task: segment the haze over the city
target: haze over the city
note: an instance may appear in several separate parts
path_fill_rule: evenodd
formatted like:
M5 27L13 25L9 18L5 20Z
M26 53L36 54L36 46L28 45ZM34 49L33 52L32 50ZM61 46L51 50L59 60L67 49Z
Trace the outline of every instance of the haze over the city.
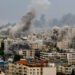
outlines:
M75 4L75 0L0 0L0 75L75 75L75 8L74 10Z
M14 23L19 22L19 21L21 17L22 16L26 13L29 7L29 5L31 5L32 0L0 0L0 25L7 24L9 22L10 23ZM57 19L55 20L59 19L63 20L61 19L64 15L71 16L71 19L68 19L71 21L72 19L73 22L71 22L75 24L74 21L75 21L74 19L75 19L73 16L75 16L75 9L74 11L75 4L75 0L49 0L50 4L49 8L45 11L41 13L38 14L39 18L38 16L39 19L41 15L44 14L47 20L51 20L57 18ZM55 22L55 23L52 24L58 24L58 25L61 23L56 23L56 20ZM37 16L36 17L37 19Z

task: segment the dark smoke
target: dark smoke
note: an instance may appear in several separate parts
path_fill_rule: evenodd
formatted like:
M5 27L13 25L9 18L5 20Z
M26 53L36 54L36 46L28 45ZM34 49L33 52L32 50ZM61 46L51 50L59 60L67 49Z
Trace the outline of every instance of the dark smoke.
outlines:
M5 25L5 26L1 28L0 32L0 36L4 36L7 37L5 36L12 37L21 37L23 34L24 36L28 34L32 24L33 19L35 18L35 14L34 10L29 11L26 15L22 16L21 21L21 23L19 24L13 25L15 26L7 25L9 26ZM6 26L8 27L5 27Z
M49 26L53 26L52 27L56 25L57 26L61 27L66 25L73 26L74 28L75 24L75 15L74 15L70 13L69 13L65 15L59 20L60 19L54 19L50 21L49 22Z
M46 15L45 14L43 18L41 14L41 16L39 20L37 18L34 23L35 25L35 27L42 28L47 26L47 25L51 28L55 26L62 27L66 25L70 26L75 27L75 15L74 15L70 13L67 14L63 16L59 19L55 18L56 19L50 19L50 20L46 19ZM46 21L48 20L48 22Z
M32 4L31 6L30 4L31 8L27 14L23 16L22 15L21 22L20 24L17 24L13 27L9 28L9 31L7 27L5 32L7 32L7 35L10 37L19 37L27 35L30 33L30 29L32 25L32 22L35 17L35 12L39 13L37 12L39 11L43 11L47 9L48 9L48 8L50 4L49 0L32 0ZM2 33L2 29L0 32ZM5 34L4 33L4 35L5 35Z
M23 16L21 20L22 20L23 27L22 30L23 31L29 30L31 26L31 23L35 16L35 12L33 11L28 12L25 16Z
M33 10L29 11L26 15L22 16L21 21L21 23L16 25L12 28L11 29L9 33L10 33L10 37L19 37L24 36L29 34L30 32L29 33L32 23L32 22L35 17L35 12L36 11Z

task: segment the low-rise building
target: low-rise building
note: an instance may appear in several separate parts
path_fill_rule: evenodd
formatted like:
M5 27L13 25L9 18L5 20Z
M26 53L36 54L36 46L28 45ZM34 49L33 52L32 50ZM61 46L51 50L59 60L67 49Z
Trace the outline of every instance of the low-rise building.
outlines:
M75 65L75 53L67 53L67 58L69 66L70 65Z
M63 40L58 42L57 43L57 47L59 47L61 49L65 49L69 48L69 42L67 40Z
M8 69L6 71L6 75L56 75L56 67L53 65L49 65L51 64L46 63L43 61L38 60L34 59L32 59L32 60L28 62L29 61L23 60L18 61L14 64L9 64Z
M35 50L31 50L33 49L29 50L25 49L26 50L20 50L16 51L17 54L23 56L23 58L34 58L35 56Z
M52 53L48 52L45 51L44 53L44 51L40 53L40 58L43 60L52 60L50 59L54 60L54 58L56 55L56 53Z
M61 72L67 75L71 75L72 74L72 70L73 70L75 66L69 66L67 65L65 66L61 65L63 66L58 66L57 68L57 72Z
M8 38L4 40L4 49L5 53L9 53L10 52L9 48L12 44L17 43L24 42L20 39L18 38L14 38L10 39L12 38Z

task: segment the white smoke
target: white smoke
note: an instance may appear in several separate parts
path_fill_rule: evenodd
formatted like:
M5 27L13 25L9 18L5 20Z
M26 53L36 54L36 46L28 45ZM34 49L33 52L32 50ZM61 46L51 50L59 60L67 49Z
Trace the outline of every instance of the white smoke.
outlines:
M32 0L32 6L31 7L37 11L42 11L48 9L50 5L50 1L48 0Z

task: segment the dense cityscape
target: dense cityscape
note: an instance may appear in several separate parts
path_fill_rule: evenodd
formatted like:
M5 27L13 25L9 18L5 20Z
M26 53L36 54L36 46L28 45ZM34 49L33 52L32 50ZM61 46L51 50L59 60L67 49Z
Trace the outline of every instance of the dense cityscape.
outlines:
M39 14L40 13L46 12L49 7L51 3L49 0L32 0L32 2L29 6L29 8L24 16L23 15L18 23L9 23L4 25L0 25L0 75L75 75L75 16L71 14L66 15L60 19L55 19L51 21L48 20L48 16L46 20L45 15L42 14L42 15L38 21L37 17Z
M44 31L39 32L41 33L35 33L31 34L26 37L15 38L5 37L1 37L0 40L0 66L1 70L0 72L4 72L5 74L6 75L47 75L45 74L50 75L74 75L75 73L75 35L74 37L75 33L75 28L69 27L70 26L66 26L62 28L61 28L54 26L56 27L54 27L50 30L44 32Z

